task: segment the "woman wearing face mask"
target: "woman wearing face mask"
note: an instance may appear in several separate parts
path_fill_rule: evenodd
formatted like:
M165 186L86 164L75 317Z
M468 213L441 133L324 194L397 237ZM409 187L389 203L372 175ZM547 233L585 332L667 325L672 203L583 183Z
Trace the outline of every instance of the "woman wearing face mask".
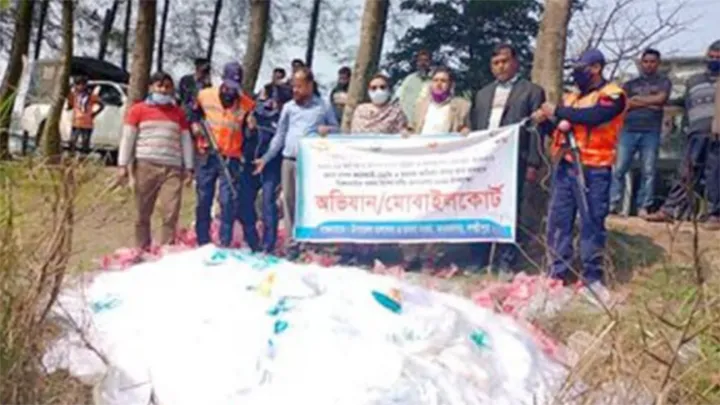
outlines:
M135 184L134 190L137 213L135 225L135 232L138 261L151 246L150 220L158 197L163 211L162 231L159 245L173 244L180 211L183 180L192 178L193 164L193 147L188 125L183 109L175 104L173 79L168 73L158 72L151 76L149 94L144 101L134 104L129 110L126 116L118 155L118 178L123 181L128 177L129 167L133 164Z
M370 81L368 88L368 94L371 102L361 104L356 107L351 122L351 133L366 133L397 134L407 131L407 120L399 104L390 102L391 95L388 77L382 74L376 74Z
M418 101L415 111L412 128L414 133L425 135L458 132L466 132L468 115L470 110L470 102L454 95L455 80L451 70L446 67L437 67L431 77L431 85L429 94Z

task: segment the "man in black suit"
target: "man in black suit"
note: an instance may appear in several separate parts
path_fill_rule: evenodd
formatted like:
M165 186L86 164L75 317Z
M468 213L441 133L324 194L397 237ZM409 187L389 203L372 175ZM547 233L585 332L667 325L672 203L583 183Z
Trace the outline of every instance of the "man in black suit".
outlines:
M500 44L494 48L491 60L491 70L497 81L487 85L477 92L473 100L473 104L469 117L471 130L486 130L519 123L527 118L545 102L545 94L542 88L519 76L518 71L519 65L515 49L510 44ZM542 141L536 132L521 128L520 135L518 173L518 221L520 217L520 211L525 181L536 182L537 173L542 161ZM503 275L510 275L518 253L518 246L514 244L500 244L495 253L493 267ZM489 245L478 246L476 253L482 256L482 262L489 251ZM521 243L526 235L518 226L517 242Z

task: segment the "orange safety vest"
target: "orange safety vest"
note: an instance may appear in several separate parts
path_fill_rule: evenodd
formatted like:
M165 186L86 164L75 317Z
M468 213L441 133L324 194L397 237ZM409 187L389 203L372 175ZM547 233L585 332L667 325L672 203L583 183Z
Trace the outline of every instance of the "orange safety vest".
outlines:
M580 151L580 159L583 164L590 167L605 167L612 166L615 161L617 140L623 126L627 106L625 110L610 121L598 126L591 127L586 125L571 123L573 132ZM563 105L576 108L587 108L596 106L602 96L618 96L625 97L624 89L613 83L607 83L606 85L583 96L576 92L568 93L563 97ZM557 130L553 134L551 149L552 156L559 156L567 145L565 134ZM564 158L569 161L573 160L571 153L566 153Z
M197 100L204 113L204 118L211 133L217 144L220 154L227 157L238 158L242 156L242 150L243 138L242 125L247 114L252 113L255 107L255 102L250 98L243 94L238 99L232 107L226 109L222 104L220 98L220 89L216 87L201 90L198 94ZM208 149L207 140L203 137L197 137L196 144L199 150L203 151Z

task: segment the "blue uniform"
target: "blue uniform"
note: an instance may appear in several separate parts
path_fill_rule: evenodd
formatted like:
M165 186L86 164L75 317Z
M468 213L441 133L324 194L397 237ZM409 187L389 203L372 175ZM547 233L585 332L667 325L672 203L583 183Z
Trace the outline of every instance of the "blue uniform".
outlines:
M241 187L247 191L242 195L254 204L243 204L241 208L244 216L251 218L253 223L257 221L254 203L260 190L262 190L262 213L263 233L261 248L264 252L271 253L276 246L279 215L277 203L277 193L281 179L281 170L282 158L279 154L275 157L268 161L260 175L252 175L253 170L252 163L255 159L261 158L268 151L271 141L275 134L282 104L291 98L292 93L290 88L283 86L273 86L268 99L264 101L258 101L254 114L257 121L258 128L255 136L247 139L244 148L246 166L241 177Z

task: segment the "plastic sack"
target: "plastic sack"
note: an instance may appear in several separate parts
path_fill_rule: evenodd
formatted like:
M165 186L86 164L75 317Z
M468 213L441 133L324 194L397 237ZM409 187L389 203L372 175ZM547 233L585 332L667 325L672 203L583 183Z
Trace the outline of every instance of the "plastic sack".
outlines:
M233 250L219 251L210 246L166 256L155 262L134 266L122 272L99 272L91 280L78 280L63 291L54 314L68 325L67 332L45 355L45 366L51 371L61 368L95 386L97 405L147 405L151 395L157 403L178 405L219 404L280 405L290 403L379 405L402 404L493 405L549 404L567 373L542 352L529 332L511 317L497 314L466 299L421 288L390 277L373 274L352 267L301 265ZM373 292L399 291L401 310L394 312L379 304Z

